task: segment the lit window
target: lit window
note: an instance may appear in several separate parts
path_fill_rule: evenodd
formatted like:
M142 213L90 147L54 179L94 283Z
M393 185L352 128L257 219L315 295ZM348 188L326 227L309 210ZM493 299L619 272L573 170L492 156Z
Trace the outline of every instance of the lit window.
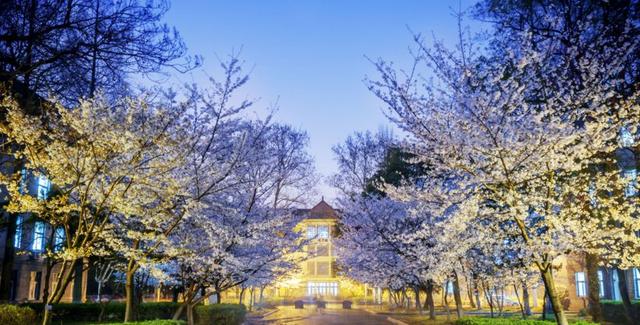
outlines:
M54 252L58 252L62 250L64 246L65 235L64 228L60 227L59 227L55 229L54 238Z
M21 176L19 189L19 193L24 194L25 194L27 187L27 172L26 168L23 168L21 171Z
M308 261L307 264L307 275L313 276L314 274L315 276L315 262L311 261Z
M621 300L621 297L619 287L619 281L618 274L616 270L612 270L612 299L617 301Z
M588 193L590 200L590 202L593 207L597 206L597 190L596 186L594 182L591 182L588 189Z
M316 226L308 226L307 229L307 237L308 239L312 239L316 237L317 233L317 229Z
M633 274L634 290L635 298L638 299L640 298L640 269L636 268L633 269Z
M21 216L17 216L16 223L16 230L14 238L14 247L18 249L21 248L22 240L22 235L23 229L22 231L23 225L22 227L23 221L23 217Z
M326 225L321 225L323 226L318 226L317 229L318 238L327 239L329 238L329 227Z
M338 283L334 282L308 282L307 287L307 296L338 296Z
M330 263L328 262L317 262L317 268L316 275L319 276L329 276L330 274Z
M625 196L628 196L627 197L636 195L637 191L637 171L634 167L633 169L628 169L624 170L623 175L627 182L627 184L625 188Z
M604 297L604 274L602 270L598 270L597 272L599 284L599 295L601 298Z
M33 239L32 244L32 251L36 252L40 252L44 250L44 242L45 230L45 226L44 222L40 221L36 221L34 225Z
M320 245L317 245L316 248L316 256L328 256L329 254L329 250L328 245L324 244Z
M43 200L47 199L49 193L50 187L50 181L44 176L42 175L38 177L37 197L39 200Z
M576 272L575 275L576 289L576 293L578 297L586 297L586 284L585 273L583 272Z
M620 146L625 147L630 147L634 145L634 136L627 127L623 127L620 131Z

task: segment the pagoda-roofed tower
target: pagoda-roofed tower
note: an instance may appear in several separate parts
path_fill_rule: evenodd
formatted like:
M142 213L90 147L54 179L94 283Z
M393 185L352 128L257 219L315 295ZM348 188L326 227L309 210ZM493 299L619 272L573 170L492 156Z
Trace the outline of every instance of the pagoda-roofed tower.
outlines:
M321 299L329 302L352 297L354 289L362 291L354 287L354 283L338 275L336 264L336 253L334 242L338 220L340 216L340 211L335 209L328 203L323 199L310 209L299 209L293 212L302 219L296 228L308 242L303 249L304 259L301 263L299 273L277 285L278 296L287 300L304 299L308 301L315 299Z

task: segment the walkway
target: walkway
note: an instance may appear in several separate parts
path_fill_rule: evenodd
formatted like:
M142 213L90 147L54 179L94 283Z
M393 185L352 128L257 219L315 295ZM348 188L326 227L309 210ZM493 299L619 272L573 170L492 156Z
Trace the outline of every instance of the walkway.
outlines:
M252 325L282 324L295 325L333 325L352 324L356 325L360 324L367 325L392 325L393 323L387 320L385 316L372 314L358 309L346 310L330 307L326 309L320 309L316 310L315 306L305 306L305 309L295 309L291 306L278 307L278 311L275 312L262 319L255 319L249 318L245 324Z

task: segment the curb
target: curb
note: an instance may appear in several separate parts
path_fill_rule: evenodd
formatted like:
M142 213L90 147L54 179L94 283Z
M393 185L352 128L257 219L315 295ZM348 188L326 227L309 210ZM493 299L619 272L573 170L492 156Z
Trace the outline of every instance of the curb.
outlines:
M409 324L400 320L388 316L387 315L386 320L394 324L399 325L409 325ZM366 309L362 309L368 313L376 315L380 315L377 313Z
M391 317L387 317L386 320L392 323L399 325L409 325L408 323L401 321Z

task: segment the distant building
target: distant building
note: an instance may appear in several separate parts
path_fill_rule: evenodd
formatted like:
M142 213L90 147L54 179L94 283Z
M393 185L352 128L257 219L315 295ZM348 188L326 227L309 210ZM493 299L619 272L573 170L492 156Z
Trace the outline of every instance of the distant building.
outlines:
M11 267L11 278L8 297L9 301L20 302L28 302L42 301L46 289L52 287L57 280L59 265L49 265L44 254L47 248L57 250L62 248L64 239L64 231L60 228L55 228L40 219L35 215L27 213L11 215L5 211L1 211L3 223L11 222L13 224L0 228L0 261L3 267ZM62 298L62 302L83 302L87 300L88 291L95 291L96 285L87 262L79 263L77 268L73 271L73 279L67 288ZM31 173L24 169L22 171L21 190L42 200L47 199L50 194L52 186L49 180L44 176ZM9 228L12 228L11 238L6 238L9 234ZM46 278L48 268L50 269L48 283Z

